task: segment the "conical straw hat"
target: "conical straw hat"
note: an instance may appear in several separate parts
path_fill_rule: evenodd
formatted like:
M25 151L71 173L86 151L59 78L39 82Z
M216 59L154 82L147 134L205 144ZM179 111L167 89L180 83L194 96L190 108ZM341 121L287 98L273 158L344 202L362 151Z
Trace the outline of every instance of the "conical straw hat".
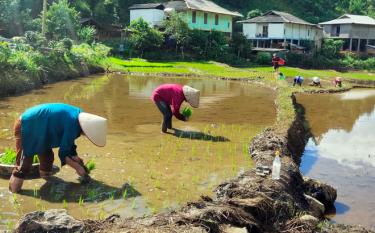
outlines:
M97 146L103 147L106 143L107 125L107 119L104 118L99 116L84 112L79 114L78 120L82 130L85 135L91 142Z
M199 107L200 93L200 91L189 86L185 86L187 85L183 86L183 92L185 97L187 101L192 107L197 108Z

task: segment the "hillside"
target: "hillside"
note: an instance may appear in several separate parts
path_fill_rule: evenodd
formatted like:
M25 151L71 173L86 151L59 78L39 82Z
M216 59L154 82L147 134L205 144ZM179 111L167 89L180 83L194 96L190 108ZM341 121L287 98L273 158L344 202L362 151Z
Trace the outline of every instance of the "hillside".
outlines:
M375 16L375 1L369 0L265 0L212 0L216 3L231 10L240 12L246 16L249 11L259 9L262 13L271 10L275 10L284 11L295 15L312 23L316 23L333 19L344 13L362 14L366 15ZM43 0L0 0L0 32L2 36L9 37L21 35L28 30L36 30L37 25L32 19L39 18L42 7ZM139 3L163 2L167 0L68 0L80 13L81 18L92 17L103 25L108 25L115 24L125 26L129 24L129 6ZM49 4L59 0L48 0Z

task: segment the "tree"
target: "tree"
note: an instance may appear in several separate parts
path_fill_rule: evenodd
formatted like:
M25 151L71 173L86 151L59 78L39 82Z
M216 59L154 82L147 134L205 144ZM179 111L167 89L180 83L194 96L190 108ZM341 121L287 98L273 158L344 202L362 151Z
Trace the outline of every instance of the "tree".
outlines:
M159 31L155 29L150 27L146 21L142 18L138 18L140 19L133 21L127 29L130 32L129 41L131 47L140 53L141 57L142 57L144 52L147 51L151 51L151 50L160 48L163 42L163 36Z
M77 41L77 37L76 33L80 27L79 20L79 12L74 9L74 8L70 6L67 0L59 0L58 2L54 2L49 8L46 14L46 38L58 40L65 38L70 38Z
M0 28L5 31L3 35L9 37L18 36L23 35L25 31L31 30L35 30L36 26L30 14L31 9L22 9L22 5L20 0L0 0Z
M247 13L247 19L249 19L259 16L263 15L262 14L261 10L257 9L253 10L252 10Z
M339 55L339 53L344 43L345 42L341 40L325 39L323 43L321 51L322 55L328 58L337 58Z
M251 44L247 38L241 33L235 33L232 38L230 42L230 46L233 51L237 56L238 58L242 57L246 58L251 52Z
M184 47L185 47L189 44L190 40L190 35L189 37L190 30L187 23L184 20L182 15L177 13L172 13L167 19L163 21L163 25L165 29L164 33L168 36L169 39L175 41L176 45L176 52L179 48L181 50L181 54L184 59Z

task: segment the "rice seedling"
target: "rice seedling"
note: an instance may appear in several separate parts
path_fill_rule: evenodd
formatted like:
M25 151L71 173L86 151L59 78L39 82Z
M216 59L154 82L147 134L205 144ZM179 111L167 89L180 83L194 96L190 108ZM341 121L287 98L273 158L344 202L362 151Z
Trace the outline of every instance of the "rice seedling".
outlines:
M34 186L33 192L33 196L36 197L38 196L38 189L35 187Z
M131 206L132 209L136 209L136 198L134 198Z
M12 198L12 203L15 205L19 205L18 198L17 199L17 194L13 193Z
M100 212L98 214L98 218L99 220L103 220L105 217L105 215L106 213L104 209L104 205L102 204L101 203Z
M96 165L94 161L94 160L90 160L85 164L87 165L85 165L89 172L90 174L92 170L93 171L96 167Z
M68 205L66 199L64 199L63 202L63 208L66 209L68 208Z
M82 196L83 195L80 195L78 204L80 205L78 206L83 206L84 202L84 200Z
M113 203L115 195L115 194L114 190L113 193L112 191L110 195L110 199Z
M122 195L123 199L126 199L127 198L127 194L128 190L126 189L125 189Z

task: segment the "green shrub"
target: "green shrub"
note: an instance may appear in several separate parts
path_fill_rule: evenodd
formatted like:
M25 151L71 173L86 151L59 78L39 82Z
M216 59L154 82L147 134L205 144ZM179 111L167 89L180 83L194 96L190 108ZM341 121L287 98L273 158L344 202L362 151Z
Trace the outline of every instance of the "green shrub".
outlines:
M257 54L256 61L257 63L263 65L270 65L272 60L271 54L266 52L260 52Z
M96 33L96 29L94 27L90 26L85 26L78 30L77 34L80 41L84 43L92 44L94 41Z

